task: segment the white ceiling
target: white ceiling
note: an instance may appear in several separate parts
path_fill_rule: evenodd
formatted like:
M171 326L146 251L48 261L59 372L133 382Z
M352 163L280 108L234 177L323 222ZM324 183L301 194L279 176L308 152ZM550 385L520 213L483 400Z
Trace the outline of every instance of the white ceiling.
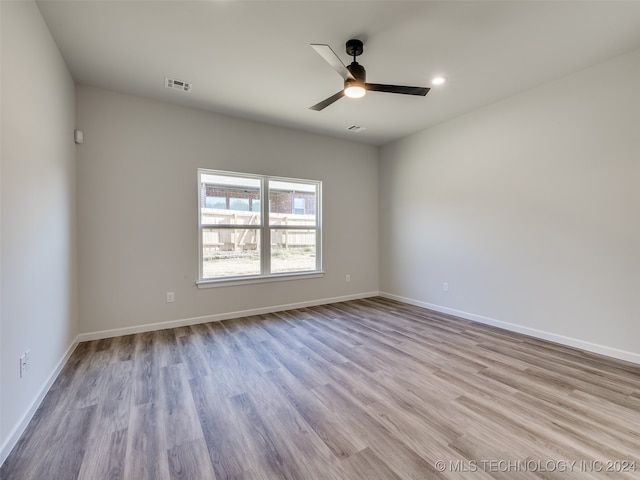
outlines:
M76 82L265 122L380 145L548 81L640 47L640 1L408 1L66 1L42 0L37 3ZM358 100L344 98L318 113L307 108L342 89L342 79L308 44L328 43L347 65L349 61L343 46L350 37L364 40L364 52L358 61L366 67L368 82L428 86L432 77L439 74L448 77L447 85L433 88L426 98L373 92ZM164 76L194 83L192 92L188 94L164 88ZM345 129L353 124L366 127L362 133L349 132Z

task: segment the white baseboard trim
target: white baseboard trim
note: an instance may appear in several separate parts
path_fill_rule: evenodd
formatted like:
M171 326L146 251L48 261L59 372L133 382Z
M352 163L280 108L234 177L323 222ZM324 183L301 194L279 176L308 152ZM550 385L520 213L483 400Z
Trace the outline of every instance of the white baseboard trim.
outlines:
M46 395L72 354L79 342L79 338L77 336L69 346L62 357L53 370L31 403L28 409L13 429L5 441L0 449L0 465L2 465L18 442Z
M420 301L384 292L380 292L380 296L412 305L462 318L473 321L493 326L514 332L549 341L590 352L637 364L640 364L640 354L619 349L553 333L503 321L438 305Z
M379 292L375 291L350 295L306 301L289 304L285 304L231 312L195 317L129 327L120 328L80 334L78 338L79 342L95 340L126 335L180 327L237 318L283 311L345 301L378 296Z

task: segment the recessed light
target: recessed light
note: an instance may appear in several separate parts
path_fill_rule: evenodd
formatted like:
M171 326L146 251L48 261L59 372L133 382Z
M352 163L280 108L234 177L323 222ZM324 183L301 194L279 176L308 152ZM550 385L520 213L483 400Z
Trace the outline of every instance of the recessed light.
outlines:
M446 82L446 78L441 76L436 76L438 77L434 77L431 82L433 84L431 85L437 86L442 85Z

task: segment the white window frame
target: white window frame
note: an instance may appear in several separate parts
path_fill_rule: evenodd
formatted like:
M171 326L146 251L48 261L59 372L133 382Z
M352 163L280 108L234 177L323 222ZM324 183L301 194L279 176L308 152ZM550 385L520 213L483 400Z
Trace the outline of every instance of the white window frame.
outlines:
M251 174L202 168L197 168L197 192L198 196L197 205L198 227L198 280L195 284L200 288L207 288L221 286L268 282L299 279L304 278L317 278L323 276L322 265L322 182L315 180ZM201 193L201 175L218 175L256 180L260 180L260 206L261 220L260 225L249 225L260 232L260 249L261 273L257 275L232 276L216 278L203 278L203 230L212 226L210 225L203 225L201 212L203 199ZM269 193L268 189L269 181L274 181L300 183L314 185L316 189L316 225L270 225L269 219L270 209ZM316 230L315 249L315 269L295 272L271 273L271 229L280 230ZM236 226L216 226L216 228L239 228Z

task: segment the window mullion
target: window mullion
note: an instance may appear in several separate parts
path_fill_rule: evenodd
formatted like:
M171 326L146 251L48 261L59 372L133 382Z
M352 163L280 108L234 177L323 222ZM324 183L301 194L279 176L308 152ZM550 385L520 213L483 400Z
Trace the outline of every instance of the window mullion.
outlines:
M271 272L271 235L269 215L269 180L264 178L261 181L261 188L262 224L261 235L262 239L261 252L261 261L262 275L269 275Z
M321 189L316 183L316 220L315 224L316 232L316 270L320 270L322 266L322 236L322 194Z

